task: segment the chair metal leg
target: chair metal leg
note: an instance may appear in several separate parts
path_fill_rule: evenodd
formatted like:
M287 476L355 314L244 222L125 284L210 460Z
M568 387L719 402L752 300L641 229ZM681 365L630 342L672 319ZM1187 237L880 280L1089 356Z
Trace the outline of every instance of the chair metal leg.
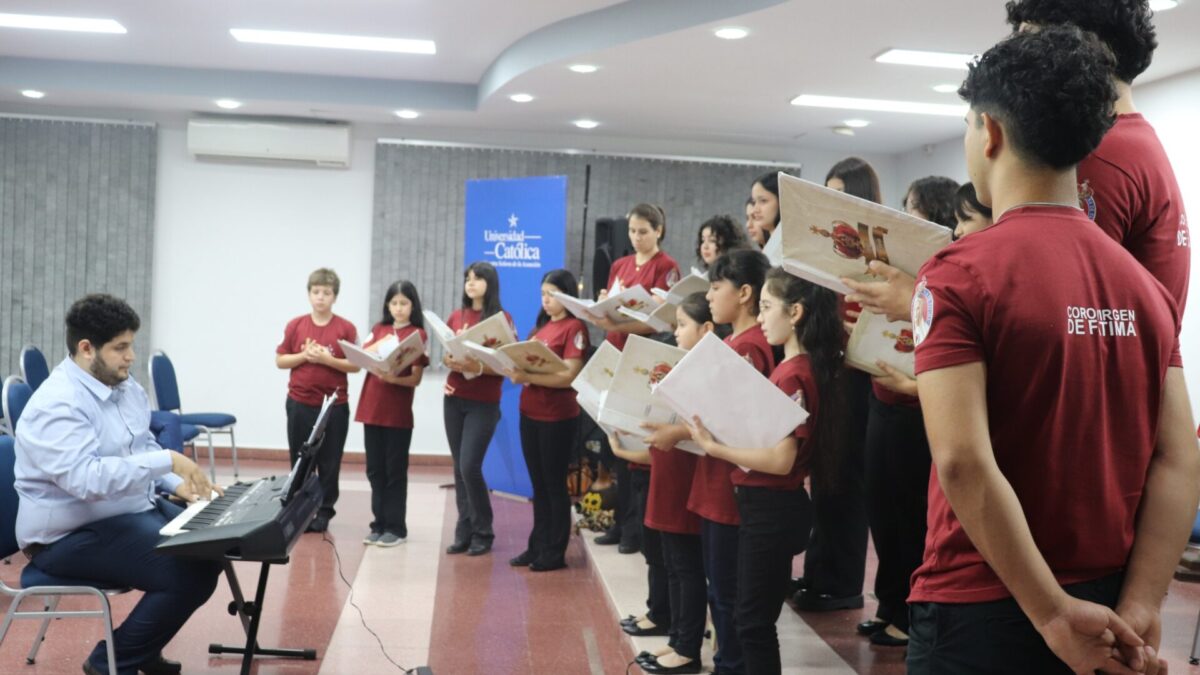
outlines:
M217 482L215 472L215 452L213 442L213 434L212 430L205 428L204 430L207 440L209 458L210 468L210 474L211 482L215 485Z
M111 606L108 598L101 593L101 606L105 628L108 671L111 674L119 672L116 664Z
M234 482L237 482L238 478L238 462L236 441L235 440L233 427L231 426L228 430L230 440L234 478Z
M34 639L27 657L27 664L32 665L36 662L36 657L39 650L44 641L51 618L52 617L48 616L42 619L41 625ZM47 612L56 612L61 596L55 596L44 596L44 610Z
M1200 616L1198 618L1189 661L1190 665L1200 665ZM0 634L0 639L2 639L2 634Z

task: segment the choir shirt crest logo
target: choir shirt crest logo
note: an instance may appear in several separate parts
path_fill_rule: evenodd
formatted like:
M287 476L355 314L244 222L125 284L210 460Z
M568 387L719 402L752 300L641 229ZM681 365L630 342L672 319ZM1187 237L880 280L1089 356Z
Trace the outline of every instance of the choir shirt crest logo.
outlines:
M584 349L584 335L582 331L575 333L574 341L573 343L576 350L583 351Z
M671 269L668 273L666 280L668 287L673 286L680 280L680 272L676 269Z
M934 319L934 297L927 285L927 279L923 277L914 292L911 309L913 328L913 341L914 347L920 345L927 336Z
M1093 189L1090 185L1090 180L1084 180L1078 187L1078 191L1079 207L1088 214L1089 219L1094 221L1097 213L1097 207Z

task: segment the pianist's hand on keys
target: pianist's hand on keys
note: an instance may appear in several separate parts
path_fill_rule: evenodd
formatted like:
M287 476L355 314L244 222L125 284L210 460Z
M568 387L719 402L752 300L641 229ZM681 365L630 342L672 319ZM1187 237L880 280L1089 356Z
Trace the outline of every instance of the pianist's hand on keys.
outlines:
M206 474L199 468L197 464L181 453L172 452L172 472L181 477L183 481L175 491L175 495L189 502L194 502L214 491L220 494L224 494L223 489L210 483Z

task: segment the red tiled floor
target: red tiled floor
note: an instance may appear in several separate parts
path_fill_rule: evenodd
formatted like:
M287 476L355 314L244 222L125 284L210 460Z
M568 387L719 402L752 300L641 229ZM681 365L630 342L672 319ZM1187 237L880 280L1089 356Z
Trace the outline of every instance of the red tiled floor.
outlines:
M622 673L633 656L577 537L573 537L567 553L568 569L544 573L511 568L506 561L524 550L531 522L530 505L493 496L496 537L492 554L477 558L444 554L439 569L437 605L435 609L430 664L436 675L468 673ZM456 512L452 492L447 494L446 519L443 544L452 542Z
M532 518L529 504L493 497L497 538L492 555L476 558L440 555L429 664L437 675L581 673L623 673L634 652L616 624L617 617L578 538L573 538L567 556L569 569L541 574L508 567L507 560L523 550ZM265 646L312 647L324 654L349 593L338 575L333 547L316 535L305 535L294 549L291 564L272 569L260 643ZM0 649L0 674L73 675L101 634L96 621L60 620L53 623L36 665L24 666L24 657L37 626L29 621L16 623ZM225 613L231 595L223 581L213 599L200 609L166 651L167 656L183 661L187 673L236 673L241 661L232 657L210 657L207 652L209 642L236 644L244 640L238 620ZM877 648L853 633L855 624L874 615L874 601L868 598L865 609L824 614L802 613L803 618L858 674L885 675L904 673L903 649ZM1200 585L1172 582L1164 608L1163 654L1171 661L1171 672L1200 673L1200 668L1186 665L1200 604ZM364 552L360 541L369 520L369 492L344 489L328 537L336 544L346 577L353 582ZM322 662L260 660L253 671L262 675L316 675ZM410 474L413 482L448 483L449 467L413 467ZM452 490L447 490L442 547L451 540L455 514ZM248 475L262 475L286 469L280 463L242 462ZM113 601L118 624L138 598L133 592ZM257 569L239 564L239 575L245 593L253 593ZM0 566L0 576L11 582L18 579L23 560L18 555L11 566ZM365 481L362 465L346 464L342 475L346 480ZM876 565L873 551L868 562L866 588L871 589ZM81 602L67 602L64 608L81 607Z

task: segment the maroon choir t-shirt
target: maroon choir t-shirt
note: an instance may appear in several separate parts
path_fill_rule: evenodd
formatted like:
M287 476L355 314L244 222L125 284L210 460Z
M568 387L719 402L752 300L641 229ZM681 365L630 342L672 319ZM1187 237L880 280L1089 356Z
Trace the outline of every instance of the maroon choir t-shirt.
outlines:
M558 388L529 384L522 388L519 406L520 414L538 421L552 422L572 419L580 414L580 408L576 400L576 391L570 388ZM532 338L541 342L562 359L583 359L589 345L588 332L584 322L569 316L556 321L549 321L538 330Z
M468 379L460 372L452 371L448 375L444 392L448 396L486 403L499 403L501 399L501 389L504 378L499 375L482 375ZM453 311L446 323L457 335L485 320L480 311L461 308ZM511 327L512 323L511 316L505 310L504 314Z
M660 251L639 267L636 263L636 255L631 255L620 258L611 265L608 286L610 291L618 284L622 290L641 285L649 292L656 288L667 290L680 280L680 272L676 261L664 252ZM623 349L628 337L628 333L618 332L609 332L605 339L619 349Z
M337 340L345 340L351 343L357 343L357 333L354 324L334 314L325 326L317 326L309 313L290 320L286 327L283 339L276 349L277 354L286 355L301 353L309 338L328 349L337 358L346 358ZM348 402L347 373L319 364L306 362L290 370L288 386L288 397L299 403L311 406L320 406L325 396L336 393L335 404L344 404Z
M372 373L368 372L364 376L364 380L356 412L355 420L361 423L392 428L409 429L414 428L413 410L414 387L404 386L388 383ZM392 334L401 342L414 332L418 332L423 344L427 344L427 337L425 331L412 325L396 328L391 324L380 323L374 326L368 339L364 344L372 344ZM411 375L414 366L424 367L429 365L428 357L423 354L411 365L394 375L404 377Z
M912 305L918 374L977 361L986 365L989 436L998 466L1019 497L1035 542L1061 585L1099 579L1125 567L1133 542L1135 519L1155 441L1163 383L1168 365L1180 366L1177 309L1168 292L1128 252L1093 225L1082 211L1066 207L1026 206L1009 210L991 227L945 247L921 268ZM925 559L913 576L910 602L972 603L1002 599L1011 595L970 541L940 488L936 468L931 474Z
M1128 250L1172 295L1182 316L1185 310L1189 283L1191 239L1181 192L1169 160L1153 128L1141 114L1122 114L1105 136L1096 150L1077 166L1080 206L1101 229Z

